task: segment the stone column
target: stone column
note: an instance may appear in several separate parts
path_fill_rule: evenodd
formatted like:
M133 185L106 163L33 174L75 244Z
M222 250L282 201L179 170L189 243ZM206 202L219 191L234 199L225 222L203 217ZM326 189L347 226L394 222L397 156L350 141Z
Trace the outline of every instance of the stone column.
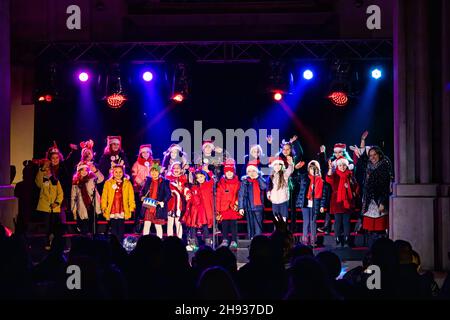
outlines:
M10 88L10 71L11 67L10 62L10 0L0 0L0 116L0 205L0 223L14 230L14 225L13 220L17 214L17 199L13 197L14 188L10 184L10 131L11 111Z
M394 118L395 164L396 181L390 207L390 237L394 239L403 239L411 242L415 250L421 255L423 268L435 270L449 269L449 230L450 226L449 169L450 162L449 155L449 106L448 91L445 84L449 80L448 59L449 51L446 43L448 35L448 5L445 0L436 1L431 5L429 1L423 0L412 1L404 0L396 0L394 6ZM440 35L438 44L431 41L435 35ZM442 19L430 20L442 14Z

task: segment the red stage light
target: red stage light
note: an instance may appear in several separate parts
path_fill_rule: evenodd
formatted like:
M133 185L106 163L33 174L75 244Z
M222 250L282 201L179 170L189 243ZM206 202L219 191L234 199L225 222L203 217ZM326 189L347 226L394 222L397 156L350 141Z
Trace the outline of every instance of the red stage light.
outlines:
M280 101L283 97L283 96L280 92L276 92L273 96L274 100L276 101Z
M46 103L47 102L51 102L53 99L52 95L46 95L45 98Z
M184 100L184 96L181 94L176 94L172 97L172 101L173 100L177 102L182 102Z
M341 91L333 91L328 97L334 105L339 106L341 107L346 105L348 102L348 97L346 93Z
M126 99L126 98L124 95L116 93L113 94L107 97L107 102L110 107L115 109L119 108L125 103Z

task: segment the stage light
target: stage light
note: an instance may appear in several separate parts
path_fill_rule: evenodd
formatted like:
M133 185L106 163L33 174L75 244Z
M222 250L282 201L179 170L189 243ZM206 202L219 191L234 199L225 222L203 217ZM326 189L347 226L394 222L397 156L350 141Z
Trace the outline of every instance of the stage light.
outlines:
M278 92L276 92L275 94L274 92L273 99L276 101L281 101L283 97L282 93Z
M79 73L78 77L79 81L84 82L86 82L89 78L89 77L88 73L84 72L80 72L82 73Z
M149 71L147 71L143 73L143 77L142 75L144 81L149 82L153 79L153 74Z
M115 93L107 97L107 102L110 108L117 109L121 107L122 107L126 100L126 98L123 94L117 93Z
M40 102L47 102L49 103L53 101L53 95L49 94L46 94L38 96L37 100Z
M328 97L334 105L341 107L345 106L348 102L348 96L345 92L341 91L332 91Z
M303 74L303 78L306 80L311 80L313 77L314 76L312 71L308 69L304 71Z
M381 70L376 68L377 69L373 69L371 72L371 74L372 78L373 78L377 80L382 77L382 72Z
M178 93L176 94L172 97L172 101L173 100L177 102L180 102L184 101L184 97L183 94Z

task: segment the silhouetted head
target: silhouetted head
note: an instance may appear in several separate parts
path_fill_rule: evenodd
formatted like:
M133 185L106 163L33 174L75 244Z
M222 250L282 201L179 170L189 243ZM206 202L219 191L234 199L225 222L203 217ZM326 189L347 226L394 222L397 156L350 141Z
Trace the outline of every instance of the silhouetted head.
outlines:
M230 275L224 268L220 267L213 267L205 270L200 277L197 286L198 298L208 300L238 300L240 297L237 289Z
M341 262L339 257L334 253L330 251L324 251L319 253L316 257L317 260L322 264L326 271L329 277L334 280L340 275L341 269Z
M227 247L222 246L217 249L216 250L216 254L217 264L225 269L232 274L236 272L237 270L237 261L236 257L231 250Z

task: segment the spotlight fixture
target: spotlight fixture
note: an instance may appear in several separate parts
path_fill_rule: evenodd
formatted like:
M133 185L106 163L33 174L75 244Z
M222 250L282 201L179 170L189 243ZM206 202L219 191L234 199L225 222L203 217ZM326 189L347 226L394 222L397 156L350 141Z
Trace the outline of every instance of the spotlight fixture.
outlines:
M333 104L340 107L346 106L348 102L348 96L345 92L341 91L332 91L328 96L328 97Z
M380 69L376 68L371 71L371 77L377 80L381 78L382 76L382 71Z
M273 99L276 101L281 101L283 97L282 93L280 92L275 92L273 96Z
M127 99L126 95L123 89L121 80L120 69L118 65L114 65L111 71L106 78L106 94L104 98L106 100L107 104L110 108L117 109L123 106Z
M153 74L149 71L147 71L143 73L143 77L142 75L144 81L148 82L152 81L153 77Z
M88 73L83 71L84 72L80 72L78 76L79 81L84 82L88 81L89 77Z
M173 77L172 90L171 99L176 102L180 103L184 101L189 97L190 91L190 83L188 75L188 70L187 66L183 63L178 63L175 67Z
M304 71L303 74L303 78L306 80L310 80L312 79L314 75L312 71L308 69Z

